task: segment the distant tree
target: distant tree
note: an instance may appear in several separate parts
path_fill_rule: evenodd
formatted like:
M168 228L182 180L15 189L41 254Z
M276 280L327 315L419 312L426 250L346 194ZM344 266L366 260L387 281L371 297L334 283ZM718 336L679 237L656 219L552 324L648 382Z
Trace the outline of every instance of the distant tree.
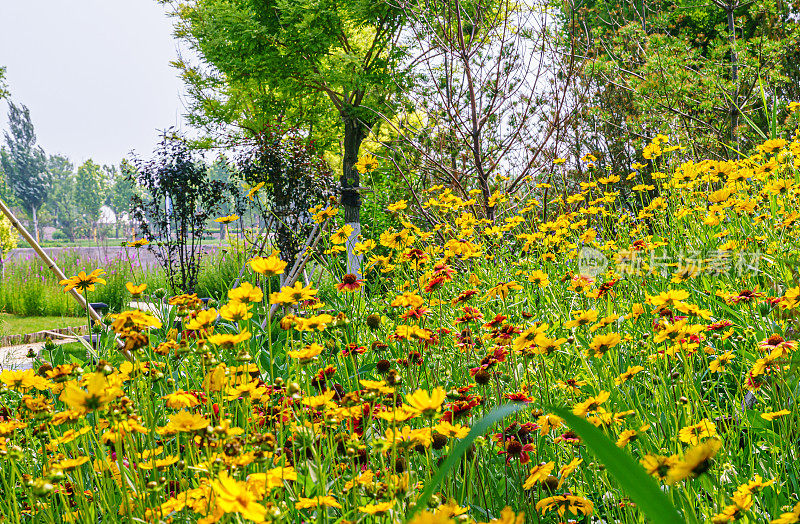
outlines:
M42 148L36 145L36 137L28 108L23 105L19 106L9 101L9 112L8 116L10 132L4 132L6 146L0 153L0 158L7 181L18 201L30 215L37 240L39 239L39 233L37 213L46 200L50 186L50 182L47 167L46 156Z
M130 175L135 172L135 167L126 160L123 160L120 165L120 169L116 173L116 177L112 182L106 203L114 212L116 216L118 226L124 217L129 216L133 199L136 194L136 185L132 180Z
M4 66L0 66L0 100L8 96L8 92L6 88L5 79L5 73L6 69Z
M52 186L46 206L51 211L57 226L68 239L74 240L79 217L76 201L76 184L74 166L67 157L60 155L51 155L48 159L48 168Z
M78 168L75 181L76 185L75 190L75 201L82 220L82 226L86 227L91 236L91 230L98 221L100 213L100 208L103 204L102 183L102 172L100 166L89 159Z

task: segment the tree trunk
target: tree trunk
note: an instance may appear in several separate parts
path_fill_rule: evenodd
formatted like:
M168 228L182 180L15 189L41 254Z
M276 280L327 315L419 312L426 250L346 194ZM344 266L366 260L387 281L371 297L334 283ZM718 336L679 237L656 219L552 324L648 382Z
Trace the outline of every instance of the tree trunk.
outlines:
M354 166L358 160L358 153L361 145L367 134L367 128L357 117L346 114L341 114L345 126L343 168L342 176L340 181L341 189L341 201L344 212L345 223L354 229L346 243L347 251L347 272L356 275L360 278L360 269L361 257L354 252L355 244L361 232L360 219L361 196L358 188L360 184L359 173Z
M31 206L33 226L34 230L35 238L38 244L40 241L39 229L38 225L37 210L35 206Z

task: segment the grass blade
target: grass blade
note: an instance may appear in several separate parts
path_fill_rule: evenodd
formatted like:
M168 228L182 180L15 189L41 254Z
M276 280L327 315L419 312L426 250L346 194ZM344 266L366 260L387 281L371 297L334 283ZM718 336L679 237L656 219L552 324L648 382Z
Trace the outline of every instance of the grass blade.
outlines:
M465 438L461 440L427 484L424 490L415 504L406 516L405 522L410 521L419 510L425 507L428 501L450 470L454 467L469 448L477 437L482 435L495 423L507 416L528 408L528 404L507 404L494 409L476 423Z
M647 474L643 468L592 424L585 420L574 415L568 410L561 408L551 408L551 411L562 417L601 461L609 472L614 476L621 486L647 517L650 522L661 524L680 524L685 521L680 516L665 494L661 491L654 479Z

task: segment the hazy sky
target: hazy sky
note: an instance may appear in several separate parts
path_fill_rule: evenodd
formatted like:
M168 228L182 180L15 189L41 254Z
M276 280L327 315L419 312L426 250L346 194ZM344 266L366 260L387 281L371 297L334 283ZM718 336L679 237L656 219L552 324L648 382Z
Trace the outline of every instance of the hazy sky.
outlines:
M28 105L40 145L50 154L59 153L69 156L76 165L91 157L98 163L117 163L133 149L141 156L149 156L158 140L158 130L183 125L182 82L168 62L177 57L177 45L171 35L171 21L164 15L164 8L153 0L0 0L0 65L6 66L6 80L13 102ZM7 129L7 104L0 101L0 128Z

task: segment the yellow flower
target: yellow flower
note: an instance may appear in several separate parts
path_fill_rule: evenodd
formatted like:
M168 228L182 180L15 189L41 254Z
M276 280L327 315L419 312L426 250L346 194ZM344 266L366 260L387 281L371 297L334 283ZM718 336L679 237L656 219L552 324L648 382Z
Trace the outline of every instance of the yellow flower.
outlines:
M344 244L353 232L354 228L348 224L345 225L336 230L331 236L331 242L334 244Z
M246 320L252 318L251 306L247 303L231 301L220 308L219 313L222 318L233 321Z
M89 461L90 459L84 456L85 457L73 458L65 458L51 464L51 468L57 470L66 471L70 471Z
M259 182L259 183L251 188L248 192L247 197L252 201L257 192L266 184L263 182Z
M710 469L711 465L711 460L722 446L722 440L714 438L705 441L687 451L683 459L672 466L667 473L667 480L669 484L674 484L684 479L697 477Z
M590 344L590 349L587 353L594 356L599 357L603 356L607 351L619 344L621 340L621 336L616 333L610 333L606 334L599 334L594 336Z
M549 279L547 274L539 270L536 270L527 275L527 280L532 283L539 286L541 288L546 288L549 284Z
M573 409L573 413L578 416L585 416L590 412L597 411L598 408L610 398L610 393L606 391L600 391L597 396L590 397L584 401L576 405Z
M214 221L218 223L226 224L235 221L239 219L239 215L233 214L232 215L216 218Z
M360 512L365 513L371 515L380 516L385 514L395 505L395 501L391 499L391 501L374 504L368 504L365 506L361 506L358 508Z
M374 414L379 418L391 422L403 422L412 419L417 415L418 411L405 406L401 406L390 411L384 411Z
M329 404L334 405L330 402L334 395L335 395L335 391L331 389L319 395L310 397L303 398L302 402L313 409L317 409Z
M319 206L315 209L313 208L308 211L312 212L312 218L315 223L321 223L335 216L338 212L337 208L331 207L327 207L323 209L319 210Z
M555 509L561 518L567 511L573 515L580 513L584 515L591 515L593 512L593 505L591 501L582 497L566 494L543 498L536 505L536 509L540 511L543 515L546 511Z
M313 298L317 295L318 291L312 288L312 283L304 287L300 281L296 282L293 287L283 287L280 292L275 292L270 295L270 303L275 304L288 305L292 305L304 300L309 300Z
M800 522L800 501L794 507L792 511L788 512L782 513L780 517L771 521L770 524L792 524Z
M255 257L249 261L249 265L254 272L268 276L273 276L283 274L288 263L273 255L272 254L269 258L259 257Z
M106 272L101 269L97 269L88 274L82 271L75 276L60 281L59 284L64 286L64 293L68 292L73 289L77 289L84 294L88 291L94 291L96 284L106 284L106 280L100 277Z
M118 387L111 386L103 373L94 372L86 382L86 391L80 388L77 382L73 381L69 382L64 389L59 398L63 402L68 405L71 409L84 413L104 408L109 403L124 392Z
M378 165L377 159L371 154L367 153L359 159L357 163L353 166L360 174L370 173L377 169Z
M773 412L766 412L761 414L760 417L766 420L771 421L789 414L791 413L788 409L784 409L779 411Z
M149 328L159 328L163 325L160 321L148 313L138 310L133 310L129 311L125 311L119 314L111 316L114 320L111 327L117 333L123 333L130 330L140 331Z
M176 391L172 393L162 397L162 399L166 400L166 406L173 409L191 408L199 404L199 401L195 395L186 391Z
M148 470L157 469L162 469L171 466L179 461L179 457L175 455L170 455L163 458L142 460L142 461L138 463L138 467L142 469Z
M696 424L684 427L679 432L680 441L693 445L699 444L704 439L714 437L717 435L716 426L713 422L707 419L704 419Z
M247 331L243 331L238 334L216 334L208 336L208 340L211 344L222 347L230 348L251 338L251 333Z
M137 297L141 295L147 288L147 284L134 285L132 282L127 282L126 287L129 292L133 297Z
M397 212L405 209L408 207L407 202L406 200L399 200L399 201L392 203L387 206L387 210L390 212Z
M187 320L185 325L185 329L194 331L204 329L212 325L216 321L218 314L217 310L213 308L197 312L194 317Z
M450 438L456 438L463 439L469 434L470 428L459 425L454 425L446 421L440 421L434 428L435 431L440 434Z
M419 412L424 416L431 417L440 410L446 396L445 390L439 386L430 393L423 390L418 390L412 394L406 396L406 401L411 407Z
M309 498L299 497L299 498L295 505L295 509L305 509L316 508L321 506L325 507L342 508L342 507L333 496L327 495L325 496L319 496L315 498Z
M489 520L491 521L479 523L480 524L525 524L525 516L524 512L517 514L509 507L505 507L501 512L500 518Z
M551 473L555 466L555 462L547 462L534 466L523 485L523 489L530 490L547 478Z
M246 483L237 481L223 471L217 480L212 481L211 485L216 495L214 501L218 508L222 510L225 514L230 513L239 513L243 518L259 522L265 522L266 508L256 501L259 499L249 490Z
M204 429L210 425L211 421L200 414L191 413L187 411L181 411L171 416L166 426L158 428L158 433L164 435L168 435L180 432L191 432Z
M584 326L597 321L598 316L598 312L594 310L581 310L572 312L573 319L564 323L564 328L569 329L580 326Z
M313 343L300 350L294 351L289 351L288 354L289 357L298 359L302 363L307 363L315 357L322 353L323 347L317 344Z
M354 246L354 251L358 254L365 254L373 250L377 245L375 241L371 239L367 239L362 242L356 242Z
M263 293L261 289L254 286L248 282L244 282L238 287L228 291L228 296L231 301L246 303L262 302L263 298Z

